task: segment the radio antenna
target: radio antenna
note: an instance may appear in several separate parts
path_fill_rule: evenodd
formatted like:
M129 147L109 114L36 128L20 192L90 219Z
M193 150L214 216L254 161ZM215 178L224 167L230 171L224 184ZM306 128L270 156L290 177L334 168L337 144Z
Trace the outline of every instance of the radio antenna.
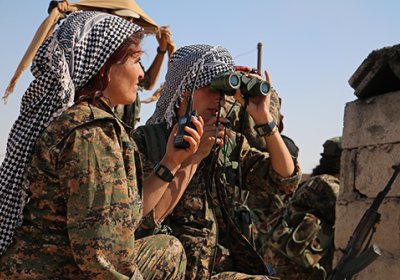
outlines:
M193 96L195 91L198 78L200 72L203 66L204 62L204 60L202 60L200 64L196 74L194 83L190 94L187 100L186 115L188 115L190 114L192 110Z

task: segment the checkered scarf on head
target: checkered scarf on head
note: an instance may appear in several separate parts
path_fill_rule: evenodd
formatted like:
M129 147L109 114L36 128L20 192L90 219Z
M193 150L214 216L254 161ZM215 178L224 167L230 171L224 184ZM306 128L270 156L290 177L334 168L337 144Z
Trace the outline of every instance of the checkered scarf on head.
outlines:
M234 62L227 49L221 46L199 45L190 45L178 49L172 56L169 65L165 80L165 84L158 100L155 111L147 122L148 124L166 122L169 128L176 122L176 115L175 111L179 106L182 99L183 92L187 91L191 91L199 68L201 68L195 87L195 89L209 85L214 77L219 74L225 72L233 71Z
M124 40L134 33L142 30L142 28L121 18L100 12L77 12L71 14L51 37L44 42L38 51L32 65L31 69L34 79L23 96L21 103L19 116L13 126L9 135L5 157L0 168L0 256L11 242L14 231L22 222L22 211L28 198L26 192L29 183L26 179L25 170L30 162L35 143L39 135L48 125L52 121L73 104L75 90L81 88L99 71L102 66Z

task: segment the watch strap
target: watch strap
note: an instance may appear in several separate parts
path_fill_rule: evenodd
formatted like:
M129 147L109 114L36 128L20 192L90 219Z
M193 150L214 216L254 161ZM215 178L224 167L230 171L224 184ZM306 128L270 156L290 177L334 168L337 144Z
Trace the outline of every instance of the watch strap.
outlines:
M170 170L165 166L159 163L157 163L154 167L154 171L157 176L164 181L169 182L170 182L173 180L174 176Z
M159 54L163 54L162 55L166 53L167 51L168 50L162 51L160 47L158 45L157 49L157 53Z
M270 136L274 134L278 131L278 129L274 121L272 120L271 122L264 124L259 125L255 125L254 128L258 135L261 136Z

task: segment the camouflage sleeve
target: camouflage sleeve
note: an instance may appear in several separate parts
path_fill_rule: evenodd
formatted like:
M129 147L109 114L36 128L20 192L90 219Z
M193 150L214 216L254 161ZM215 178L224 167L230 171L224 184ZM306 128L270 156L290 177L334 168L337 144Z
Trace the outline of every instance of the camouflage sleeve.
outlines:
M249 190L253 191L262 190L272 193L284 194L293 192L296 189L301 178L301 171L296 159L294 159L295 167L295 171L292 176L285 178L276 173L272 167L270 161L270 157L267 152L263 152L251 147L245 139L244 139L242 148L241 157L243 164L243 168L242 173L244 177L244 186L248 186Z
M65 187L68 194L66 200L67 228L74 259L82 272L90 279L129 279L135 270L134 255L134 238L135 218L139 218L140 212L136 203L137 193L128 186L124 162L117 134L112 122L106 122L86 125L76 130L63 142L58 162L61 186Z
M136 145L141 158L143 163L145 163L147 158L147 145L146 145L144 132L140 129L135 129L132 134L132 138ZM144 165L144 178L145 178L149 175L148 170Z
M150 161L147 156L147 146L145 142L145 137L143 131L137 128L132 135L132 137L136 144L142 161L143 173L144 178L148 177L152 173L153 169L155 163ZM140 237L148 236L158 229L161 225L156 222L155 219L154 210L152 210L145 216L144 216L138 229L136 235Z
M255 148L266 153L267 147L264 137L259 137L254 128L255 123L252 117L247 113L242 121L244 122L243 132L250 146ZM242 114L243 107L236 103L234 97L228 95L225 106L222 109L223 115L230 114L230 119L232 127L232 130L239 132L240 130ZM270 112L272 115L274 120L278 127L282 126L282 121L280 113L280 109L281 105L280 98L278 94L274 88L271 88L270 95Z

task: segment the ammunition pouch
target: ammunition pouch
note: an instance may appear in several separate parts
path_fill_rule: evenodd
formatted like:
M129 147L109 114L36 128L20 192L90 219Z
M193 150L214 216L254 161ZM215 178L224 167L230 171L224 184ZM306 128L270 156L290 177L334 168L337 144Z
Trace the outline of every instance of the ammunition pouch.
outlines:
M335 204L339 188L339 181L331 175L319 175L311 178L300 187L296 191L288 204L277 213L274 214L275 219L270 221L268 227L268 240L265 246L269 246L285 256L292 261L305 268L309 268L323 270L325 276L325 270L330 270L330 266L325 268L323 266L330 257L333 250L333 243L334 231L333 226L334 220ZM326 255L328 257L323 259Z
M297 213L286 219L281 219L277 225L270 231L270 237L268 241L268 245L274 248L291 260L306 268L311 268L316 266L321 259L332 248L333 234L332 225L329 225L311 213Z

